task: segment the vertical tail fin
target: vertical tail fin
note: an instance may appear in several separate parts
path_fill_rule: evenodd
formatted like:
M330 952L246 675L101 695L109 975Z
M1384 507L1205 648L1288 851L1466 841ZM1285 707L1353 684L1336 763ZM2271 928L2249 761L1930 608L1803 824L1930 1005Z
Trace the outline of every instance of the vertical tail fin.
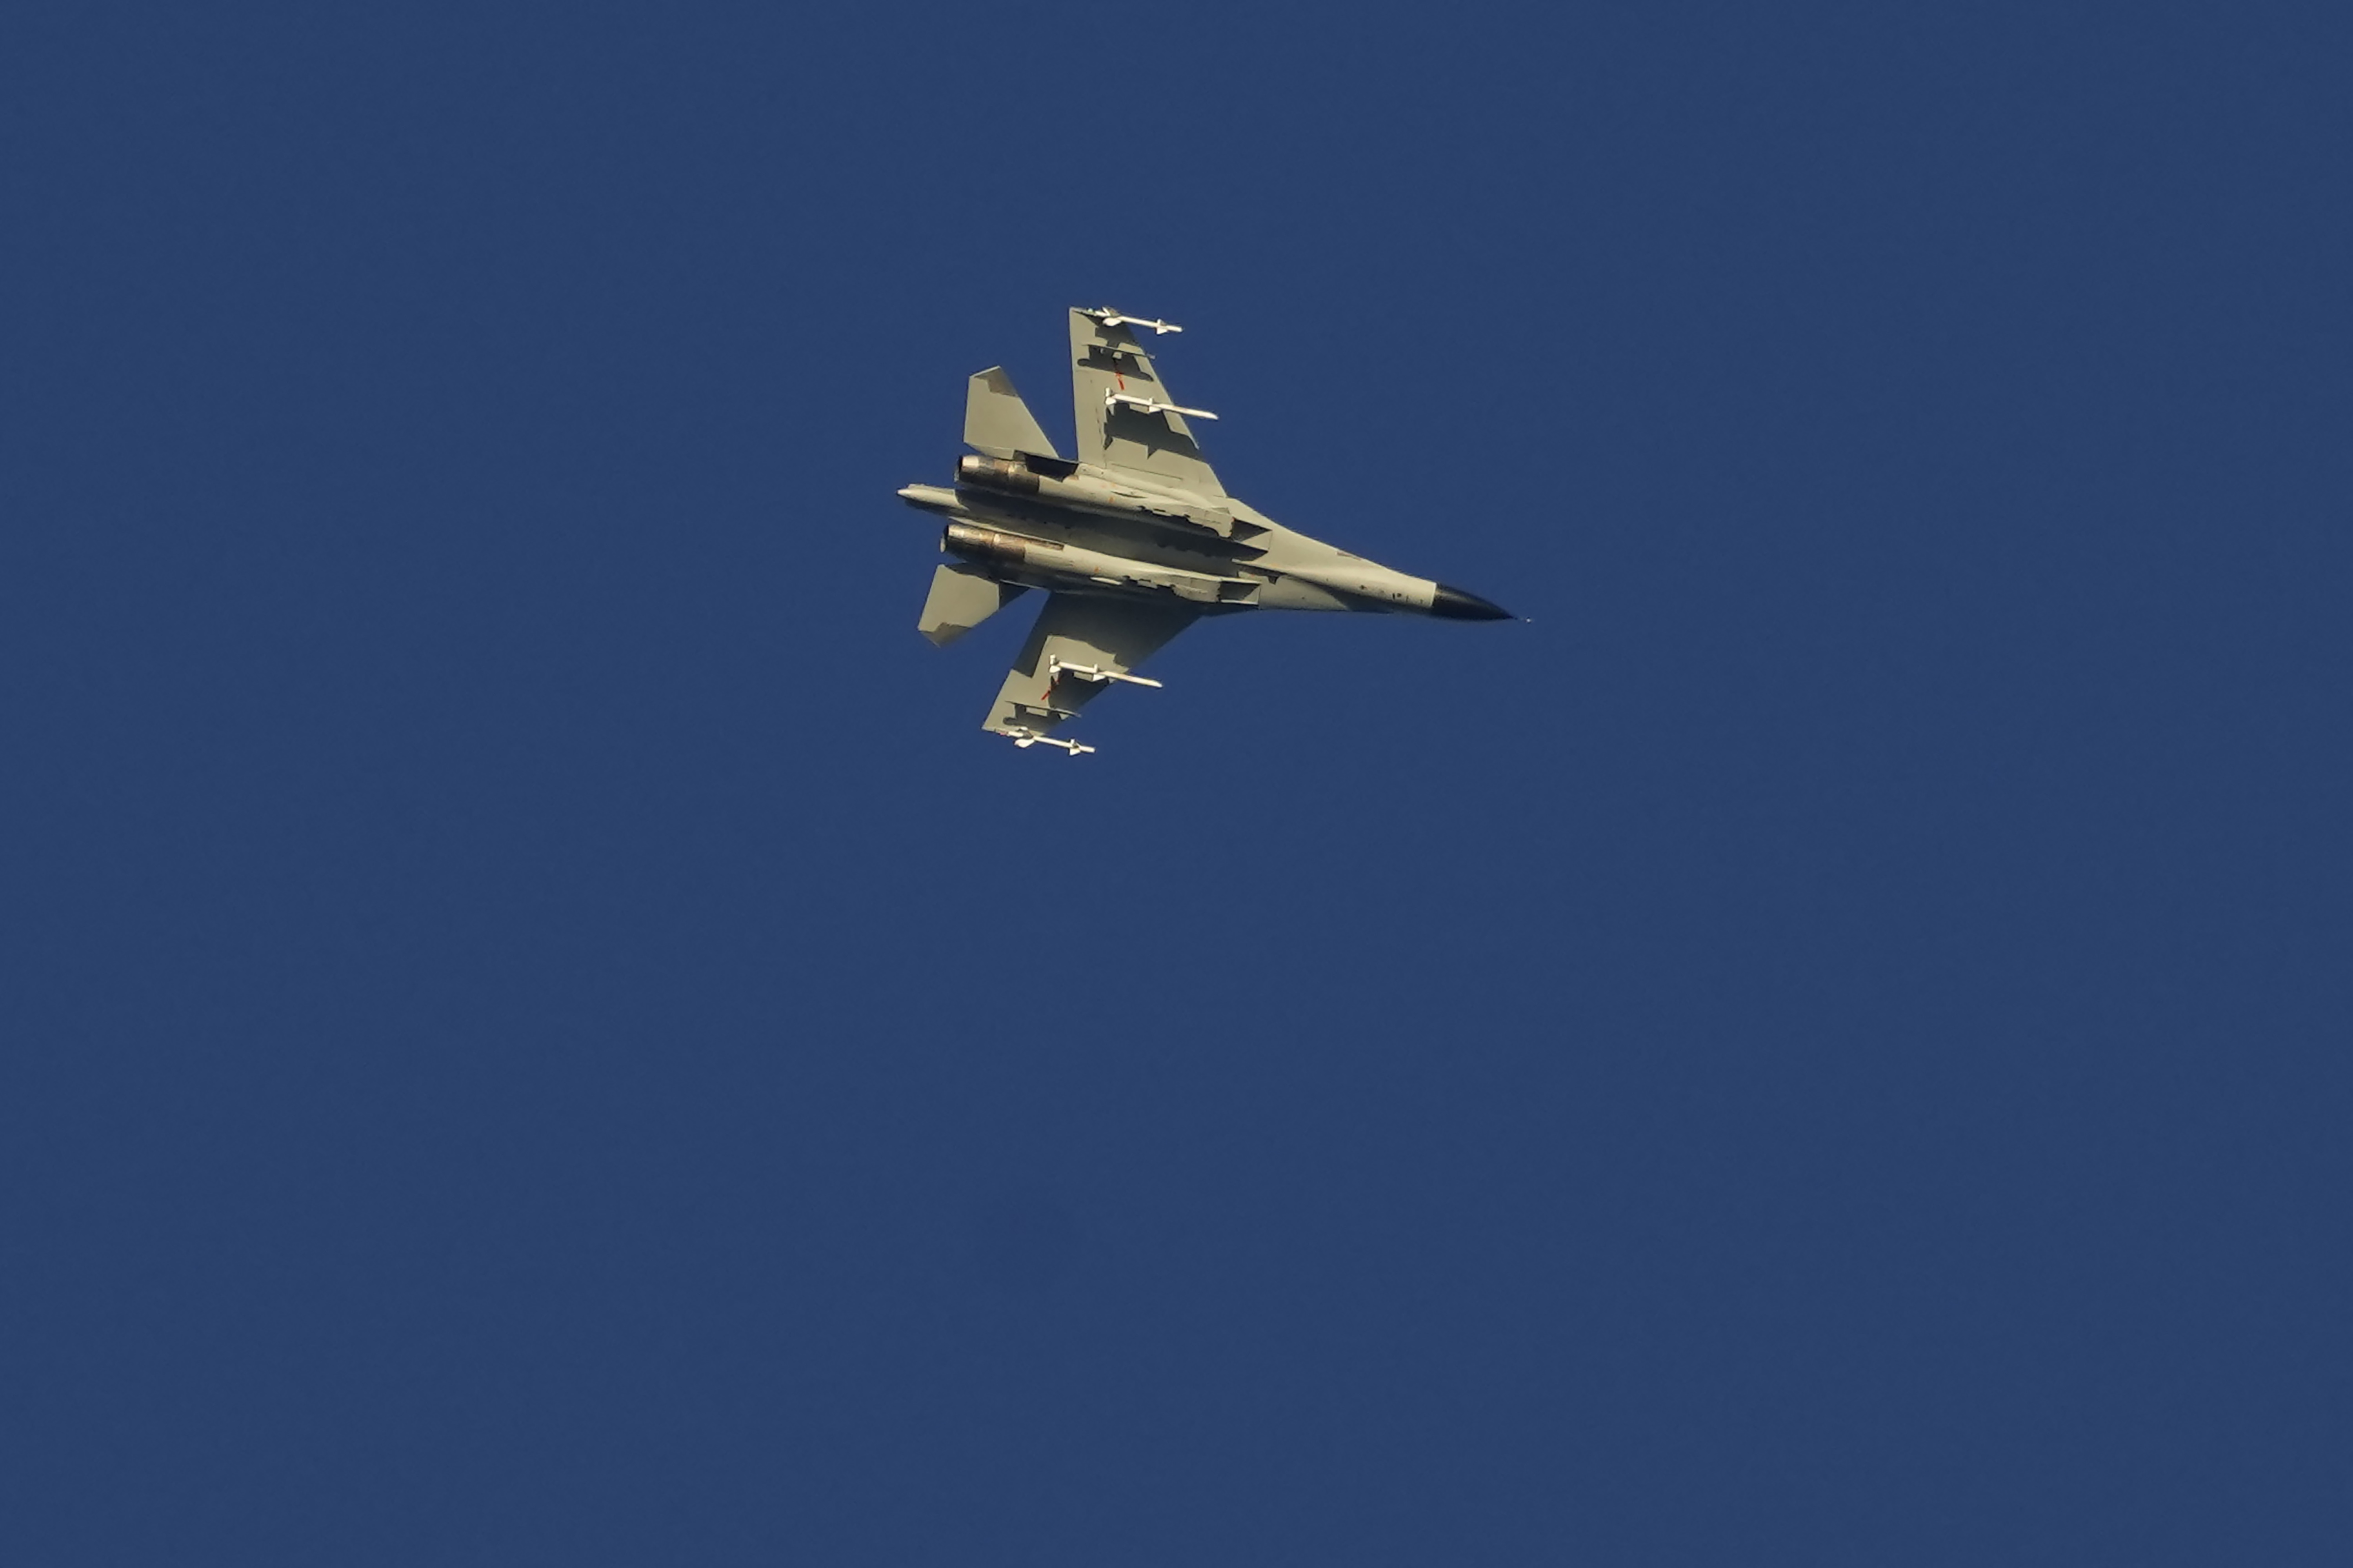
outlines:
M993 367L969 378L964 442L987 456L1008 459L1023 452L1051 458L1060 457L1001 367Z

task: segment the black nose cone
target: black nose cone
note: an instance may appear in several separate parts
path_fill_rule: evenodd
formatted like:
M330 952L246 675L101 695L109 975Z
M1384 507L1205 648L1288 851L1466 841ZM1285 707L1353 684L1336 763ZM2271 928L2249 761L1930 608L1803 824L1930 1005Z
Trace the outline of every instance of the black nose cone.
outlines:
M1442 584L1438 586L1431 610L1434 616L1471 620L1492 620L1514 618L1508 612L1487 599Z

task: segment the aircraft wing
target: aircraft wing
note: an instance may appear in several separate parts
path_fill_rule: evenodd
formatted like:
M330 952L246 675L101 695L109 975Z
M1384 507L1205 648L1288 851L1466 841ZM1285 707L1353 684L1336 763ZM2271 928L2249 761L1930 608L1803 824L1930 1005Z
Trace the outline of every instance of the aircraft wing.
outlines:
M1125 319L1106 310L1072 310L1070 314L1073 384L1079 461L1134 474L1162 489L1175 487L1211 500L1224 497L1223 489L1191 433L1186 416L1204 416L1201 411L1178 409Z
M1105 596L1056 593L1050 595L999 692L984 728L997 732L1047 736L1100 692L1115 684L1157 685L1154 682L1120 680L1198 618L1200 612L1191 607Z

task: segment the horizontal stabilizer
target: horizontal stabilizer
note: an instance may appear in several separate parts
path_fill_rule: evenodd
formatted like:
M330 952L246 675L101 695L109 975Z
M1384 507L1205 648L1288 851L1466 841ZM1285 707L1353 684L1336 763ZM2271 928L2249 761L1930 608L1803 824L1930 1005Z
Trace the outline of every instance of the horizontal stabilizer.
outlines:
M1060 457L1001 367L992 367L969 378L964 439L967 445L988 456L1008 459L1022 452L1055 458Z
M1025 591L1024 586L998 582L974 567L961 563L948 563L938 566L919 621L919 632L936 646L944 647L961 637Z

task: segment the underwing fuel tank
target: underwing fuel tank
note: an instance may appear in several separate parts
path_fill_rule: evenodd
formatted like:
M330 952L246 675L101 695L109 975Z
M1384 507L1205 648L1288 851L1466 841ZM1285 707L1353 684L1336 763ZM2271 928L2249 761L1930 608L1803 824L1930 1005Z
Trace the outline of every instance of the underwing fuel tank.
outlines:
M1024 463L969 455L959 459L956 485L1166 525L1189 525L1231 538L1236 523L1231 512L1222 507L1121 484L1096 476L1071 463L1068 476L1042 473Z
M944 531L941 548L1006 579L1079 591L1104 588L1167 593L1194 603L1247 602L1261 585L1254 581L1217 576L1156 565L1060 542L1015 534L963 521L950 521Z

